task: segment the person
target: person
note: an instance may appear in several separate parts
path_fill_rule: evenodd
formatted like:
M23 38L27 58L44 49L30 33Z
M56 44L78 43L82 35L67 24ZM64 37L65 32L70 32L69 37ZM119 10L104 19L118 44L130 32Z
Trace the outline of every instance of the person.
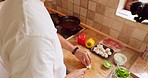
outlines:
M76 51L75 56L86 66L90 65L91 62L90 53L80 48L75 48L78 47L71 44L71 43L66 40L61 36L57 34L56 30L49 14L44 5L44 0L6 0L0 11L0 54L4 63L6 68L10 74L10 78L84 78L84 73L85 75L86 68L79 69L74 71L67 75L66 74L66 68L63 61L63 57L62 48L63 48L71 52Z

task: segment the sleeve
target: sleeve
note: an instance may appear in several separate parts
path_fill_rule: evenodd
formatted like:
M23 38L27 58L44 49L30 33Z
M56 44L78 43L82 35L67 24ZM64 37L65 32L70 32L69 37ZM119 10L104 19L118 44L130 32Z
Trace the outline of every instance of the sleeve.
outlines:
M44 38L38 37L26 37L22 39L15 44L17 44L13 52L12 52L10 57L11 61L10 60L12 68L11 73L11 78L53 78L53 72L54 62L55 56L52 44L52 40Z

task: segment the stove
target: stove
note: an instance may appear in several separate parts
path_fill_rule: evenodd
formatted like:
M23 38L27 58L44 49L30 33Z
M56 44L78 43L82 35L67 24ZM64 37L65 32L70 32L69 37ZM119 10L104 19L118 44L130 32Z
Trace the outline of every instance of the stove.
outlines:
M50 14L53 22L57 30L57 33L64 37L65 39L69 39L70 38L76 34L77 34L83 30L84 28L80 26L75 27L77 28L71 29L67 29L63 28L60 26L58 26L58 24L59 20L57 20L61 17L57 15L59 14L55 13L51 13L53 14Z
M60 26L56 26L57 30L57 34L58 33L64 37L65 39L69 39L70 38L76 34L77 34L83 30L84 28L80 26L77 26L76 28L69 30L70 29L65 29Z

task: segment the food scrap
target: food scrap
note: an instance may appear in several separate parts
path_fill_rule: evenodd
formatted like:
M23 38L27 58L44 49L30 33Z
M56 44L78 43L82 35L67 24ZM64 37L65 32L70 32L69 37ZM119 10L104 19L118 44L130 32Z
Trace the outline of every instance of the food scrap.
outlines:
M88 69L91 69L91 65L89 65L85 67Z

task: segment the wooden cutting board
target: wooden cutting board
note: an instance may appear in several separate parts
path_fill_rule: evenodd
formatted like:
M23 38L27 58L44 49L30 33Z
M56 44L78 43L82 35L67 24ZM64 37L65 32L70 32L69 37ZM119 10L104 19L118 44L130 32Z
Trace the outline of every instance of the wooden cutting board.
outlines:
M110 69L106 69L102 64L105 59L102 58L95 54L91 53L91 60L92 58L91 62L92 60L91 69L86 70L85 77L88 78L107 78L107 77L113 69L115 66L113 65ZM64 61L68 72L72 72L74 70L84 68L86 67L81 63L80 62L76 57L66 50L63 49L64 53ZM84 49L87 49L85 48L81 47Z

